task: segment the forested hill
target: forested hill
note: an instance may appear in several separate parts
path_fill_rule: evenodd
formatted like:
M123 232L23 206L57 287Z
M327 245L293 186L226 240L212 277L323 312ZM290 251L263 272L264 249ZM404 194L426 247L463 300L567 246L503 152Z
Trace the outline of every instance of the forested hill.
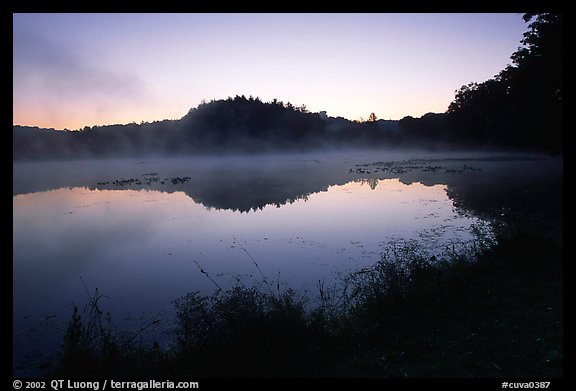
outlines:
M366 121L352 121L342 118L327 117L326 112L312 113L303 105L299 106L276 100L264 102L258 98L241 96L203 103L192 109L182 119L158 121L149 123L87 127L76 131L64 131L31 127L13 126L13 160L58 159L92 157L128 157L152 154L159 155L240 152L300 151L328 147L379 147L446 146L489 147L498 146L528 148L561 154L563 143L563 15L546 13L523 15L528 27L518 50L511 55L511 63L493 78L483 82L473 82L461 87L445 113L429 113L419 118L406 117L398 121L380 120L372 113Z
M263 102L258 98L237 96L223 100L214 100L192 109L180 120L167 120L148 123L86 127L75 131L66 131L17 126L13 127L13 148L15 160L28 159L95 157L162 155L234 152L253 153L275 151L299 151L324 147L382 145L398 130L398 121L378 120L373 114L370 121L358 122L328 116L324 113L309 113L304 105L297 107L292 104L279 101Z

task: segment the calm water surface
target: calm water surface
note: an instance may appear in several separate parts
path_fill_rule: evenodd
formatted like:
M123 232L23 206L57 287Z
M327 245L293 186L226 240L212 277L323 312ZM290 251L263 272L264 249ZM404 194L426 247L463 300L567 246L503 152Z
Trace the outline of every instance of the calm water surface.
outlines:
M191 291L210 293L217 285L225 288L241 282L250 285L259 283L264 279L316 294L318 281L333 284L338 276L374 263L390 242L415 240L432 253L439 253L448 245L468 242L472 238L470 227L482 221L456 206L449 196L449 181L486 173L487 163L479 159L475 166L457 161L406 163L398 170L390 169L374 156L354 155L328 156L303 157L228 159L164 159L91 162L14 163L13 227L13 308L15 373L23 365L55 353L74 306L82 307L96 288L102 296L100 307L111 314L113 324L120 329L135 330L153 320L160 319L157 330L165 330L171 318L173 300ZM402 178L419 172L420 178Z

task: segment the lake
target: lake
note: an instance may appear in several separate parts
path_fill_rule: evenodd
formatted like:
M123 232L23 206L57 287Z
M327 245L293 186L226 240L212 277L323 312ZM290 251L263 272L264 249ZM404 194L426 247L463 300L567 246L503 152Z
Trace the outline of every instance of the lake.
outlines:
M267 283L294 288L312 297L318 293L318 284L337 284L340 277L374 263L391 243L415 242L432 255L473 240L472 227L487 226L494 218L528 213L536 220L551 222L538 215L562 207L562 158L506 153L466 152L451 153L383 151L376 152L349 151L328 153L216 157L123 159L46 162L21 162L13 164L13 318L14 374L29 374L56 354L74 306L83 307L98 288L100 309L109 313L113 327L131 333L151 324L141 338L166 340L173 317L173 301L193 290L208 294L218 287L225 289L240 283L248 285ZM540 201L540 208L531 208Z

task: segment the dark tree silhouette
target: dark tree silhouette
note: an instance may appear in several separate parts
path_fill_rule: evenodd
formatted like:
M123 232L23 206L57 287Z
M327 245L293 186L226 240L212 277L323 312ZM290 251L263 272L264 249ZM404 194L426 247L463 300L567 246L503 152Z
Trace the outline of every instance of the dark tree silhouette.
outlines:
M563 141L563 16L556 13L524 14L524 19L529 25L517 51L511 55L511 64L494 77L486 81L470 83L456 91L455 98L445 114L428 113L420 118L407 117L395 122L378 120L373 112L366 122L329 117L324 113L311 113L304 104L298 106L275 99L267 104L257 97L241 95L221 100L204 101L179 120L168 120L149 123L85 127L76 131L60 131L17 126L13 126L13 156L14 160L31 159L124 156L138 156L146 154L166 155L229 151L256 152L267 150L300 150L327 146L434 145L447 143L472 146L485 145L537 148L561 153Z
M376 128L360 127L348 120L331 118L308 110L304 104L296 106L289 102L285 103L276 99L271 102L263 102L257 97L236 96L221 100L204 101L197 107L192 109L180 120L168 120L149 123L87 127L71 132L14 126L13 133L13 155L15 160L30 159L126 156L190 154L234 151L239 152L282 151L306 150L319 147L348 145L361 146L384 142L381 132Z
M555 151L560 151L562 147L563 75L563 16L556 14L524 14L524 20L530 23L522 41L523 46L511 55L512 63L493 78L481 83L471 83L460 88L448 110L453 137L466 141L483 141L492 144L499 144L546 148Z

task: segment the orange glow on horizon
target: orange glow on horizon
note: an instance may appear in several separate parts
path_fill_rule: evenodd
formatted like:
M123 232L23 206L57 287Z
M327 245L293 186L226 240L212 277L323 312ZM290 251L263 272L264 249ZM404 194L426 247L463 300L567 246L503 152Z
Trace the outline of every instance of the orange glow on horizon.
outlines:
M124 110L118 110L118 112L104 113L100 116L88 111L73 110L63 115L55 111L42 108L23 113L14 108L13 113L13 125L17 125L44 128L52 128L58 130L80 130L86 127L136 123L160 121L167 119L178 119L184 116L185 112L180 115L169 117L162 115L155 111L150 111L140 112Z
M329 117L342 117L352 121L368 117L373 111L379 119L398 120L406 116L419 117L429 112L445 112L457 89L473 81L482 82L492 77L508 65L526 30L526 25L520 14L413 14L360 13L232 14L121 14L13 13L13 124L72 130L90 126L149 122L180 118L203 100L222 99L237 95L253 96L267 102L275 98L296 105L305 104L311 112L326 111Z
M187 106L182 104L175 108L150 107L138 108L125 108L119 107L104 112L87 107L79 109L62 112L64 108L60 109L56 107L50 108L36 105L30 110L21 109L17 106L13 106L13 125L17 125L44 128L51 128L59 130L80 130L86 127L136 123L162 121L167 119L174 120L180 119L192 108L198 105ZM441 113L446 111L447 105L443 103L432 104L415 99L412 104L414 110L410 113L391 112L384 109L379 111L361 108L356 109L352 106L343 105L341 112L327 111L329 117L342 117L352 121L366 120L371 112L375 112L377 119L392 120L400 120L406 116L419 117L430 112ZM326 111L324 108L308 108L312 112ZM366 104L362 103L358 106L373 107L377 104ZM226 99L222 97L217 99Z

